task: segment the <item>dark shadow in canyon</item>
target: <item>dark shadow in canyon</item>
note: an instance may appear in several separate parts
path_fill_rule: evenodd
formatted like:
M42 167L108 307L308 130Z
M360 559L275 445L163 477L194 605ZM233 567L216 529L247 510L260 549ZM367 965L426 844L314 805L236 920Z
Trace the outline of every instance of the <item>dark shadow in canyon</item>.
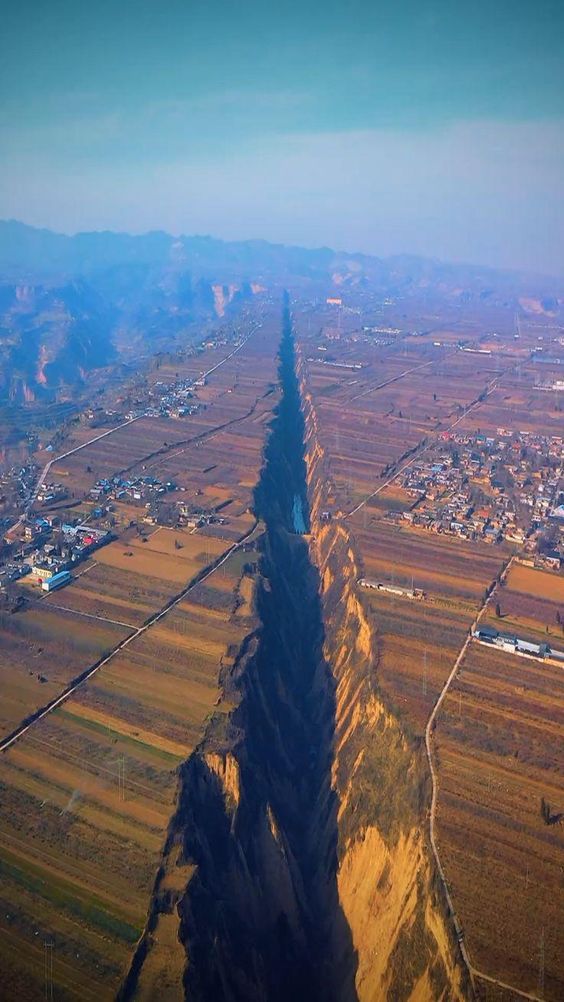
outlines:
M182 830L185 857L198 866L179 903L181 938L189 954L184 984L187 998L204 1002L251 1002L255 1000L304 1002L355 1001L356 957L349 928L339 902L337 883L337 798L331 783L335 718L335 682L323 655L324 632L318 574L302 534L309 526L304 445L304 421L296 375L289 303L285 300L279 371L282 394L266 445L263 470L255 494L255 510L266 526L261 549L256 603L259 625L234 669L230 683L237 691L238 705L228 720L213 723L205 740L182 768L180 797L175 825Z

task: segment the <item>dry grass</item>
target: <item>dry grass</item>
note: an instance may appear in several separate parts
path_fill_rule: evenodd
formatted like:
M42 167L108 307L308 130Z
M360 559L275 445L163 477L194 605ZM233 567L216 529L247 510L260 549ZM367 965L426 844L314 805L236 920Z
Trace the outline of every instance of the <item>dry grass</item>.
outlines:
M507 587L511 590L546 599L551 602L564 605L564 575L549 571L534 568L518 563L513 563L507 579Z

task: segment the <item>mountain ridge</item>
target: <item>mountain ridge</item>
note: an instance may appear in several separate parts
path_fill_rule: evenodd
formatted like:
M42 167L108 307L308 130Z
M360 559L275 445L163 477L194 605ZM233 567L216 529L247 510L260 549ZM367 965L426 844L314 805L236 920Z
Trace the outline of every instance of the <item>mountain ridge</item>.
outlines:
M17 220L0 220L0 272L27 269L53 276L62 272L90 274L101 268L129 263L178 266L183 263L198 270L227 264L236 269L262 269L265 274L271 274L274 267L286 266L286 273L300 274L304 270L326 274L331 265L337 263L360 266L370 273L405 274L410 270L417 276L440 273L444 276L460 276L475 281L501 282L505 287L515 285L530 287L555 295L562 286L562 280L556 276L505 269L497 269L468 262L447 262L435 257L428 258L406 252L384 257L358 252L341 251L326 247L309 248L272 242L261 238L230 241L208 235L172 235L163 230L153 230L140 234L109 230L80 231L71 235L29 225Z

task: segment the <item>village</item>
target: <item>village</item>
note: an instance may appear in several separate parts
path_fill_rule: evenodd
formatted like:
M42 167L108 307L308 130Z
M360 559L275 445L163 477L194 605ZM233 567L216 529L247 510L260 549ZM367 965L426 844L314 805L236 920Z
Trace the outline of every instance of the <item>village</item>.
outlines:
M114 509L113 501L144 509L142 519L144 523L171 526L185 526L191 528L197 528L205 524L224 524L225 518L218 515L215 509L209 509L197 503L193 503L184 498L172 497L169 495L187 492L187 488L172 481L164 482L157 477L148 475L125 478L119 475L111 478L105 478L98 480L89 492L89 498L97 503L97 507L92 510L95 517L108 516ZM197 489L194 496L198 498L202 491Z
M182 419L205 409L206 405L196 399L197 390L206 386L206 375L202 373L194 378L179 377L172 381L145 381L135 387L134 398L124 407L125 399L119 396L112 406L90 406L76 419L94 430L115 427L121 423L144 418ZM36 488L41 466L31 458L25 465L8 467L0 476L0 503L5 512L0 517L0 533L4 533L12 524L15 516L27 510L33 502L43 505L55 504L68 499L67 487L60 483L44 481ZM96 484L90 493L92 500L108 494L112 497L127 497L133 501L144 501L172 487L148 478L111 482L104 480ZM187 348L184 353L188 357L229 345L237 350L241 343L241 331L236 329L229 338L225 332L220 332L214 337L209 337L201 344ZM62 443L60 430L44 445L45 453L54 454ZM37 435L29 435L29 440L37 449L42 447ZM156 369L160 363L157 355Z
M186 498L187 487L149 474L101 476L81 498L74 495L64 483L46 478L37 485L39 466L33 461L18 469L10 470L2 480L18 486L9 515L1 522L4 530L12 525L14 514L20 512L17 537L6 536L7 547L0 565L0 591L5 597L20 578L48 592L64 586L72 581L72 573L93 551L115 539L127 508L126 527L143 523L195 530L203 526L224 525L227 519L219 513L222 503L215 508L199 503L200 489L195 489L193 499ZM206 373L191 378L179 377L172 381L156 380L137 387L133 407L117 409L98 406L88 408L82 415L82 421L94 430L142 418L186 418L207 406L194 398L198 389L206 386ZM229 344L238 347L242 341L236 331L235 338L230 340L220 335L188 350L187 355L195 355ZM47 453L55 452L55 442L50 442L44 447ZM131 508L139 508L139 517L131 519Z
M10 584L29 576L29 581L40 586L44 592L50 592L69 583L72 579L71 571L76 569L91 553L112 539L112 534L108 528L95 528L87 524L63 523L58 515L50 515L44 518L38 517L26 522L23 542L0 569L0 591L7 591Z
M94 430L114 427L120 423L144 417L152 417L178 420L194 414L204 409L206 405L197 400L197 390L206 386L206 376L203 372L194 378L179 377L171 381L158 380L154 381L146 380L135 386L134 399L126 406L125 398L119 397L110 405L92 405L85 409L77 420ZM62 484L42 483L35 497L35 489L40 470L39 464L31 458L22 465L12 465L0 473L0 535L13 524L14 516L26 510L32 500L45 504L63 501L69 495ZM201 356L204 352L228 346L235 350L240 347L243 339L243 329L238 326L231 330L223 328L208 336L199 344L186 347L184 353L185 358ZM60 429L44 444L45 452L54 454L61 443ZM30 432L27 436L31 448L42 448L37 433ZM160 358L156 355L155 368L159 368Z
M193 501L177 495L186 494L187 488L171 481L163 482L155 476L139 476L127 478L118 475L97 481L82 501L93 504L87 515L82 518L74 512L66 516L64 508L46 511L44 516L30 513L22 519L22 540L12 544L9 555L0 566L0 592L6 592L10 585L23 578L47 591L63 586L72 580L71 573L95 550L116 538L115 527L126 510L128 527L142 524L194 529L207 525L224 525L227 519L218 513L222 505L210 508L198 503L200 490L196 488ZM66 498L68 492L60 483L45 483L38 492L36 502L48 507ZM139 518L131 520L129 516L134 507L139 507Z
M144 399L137 400L137 406L127 411L125 419L130 420L136 417L161 417L178 419L197 412L202 405L193 401L195 387L205 387L205 376L195 380L180 379L172 383L166 383L158 381L144 393Z
M398 482L412 502L405 511L393 513L393 517L433 532L449 533L468 540L480 540L493 544L505 541L518 545L545 566L558 571L564 562L564 451L562 438L541 436L523 432L516 434L500 428L495 437L482 434L443 433L433 457L411 464L401 475Z

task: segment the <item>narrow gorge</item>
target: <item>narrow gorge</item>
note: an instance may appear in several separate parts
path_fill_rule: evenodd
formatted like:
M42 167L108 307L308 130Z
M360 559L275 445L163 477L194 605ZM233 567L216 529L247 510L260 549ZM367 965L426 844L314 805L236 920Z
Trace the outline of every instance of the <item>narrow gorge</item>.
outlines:
M294 346L289 303L285 301L279 370L281 395L268 438L261 477L255 493L255 511L264 526L255 590L256 629L246 640L233 667L222 680L224 693L234 706L232 713L213 716L204 740L181 769L178 803L156 884L148 925L122 992L122 999L151 998L157 982L162 1000L188 998L197 1002L283 1002L354 1002L456 1000L470 997L453 934L444 910L425 835L429 788L422 748L409 739L379 693L377 679L378 625L370 620L355 591L359 573L353 540L342 520L321 521L327 495L327 475L313 406Z

